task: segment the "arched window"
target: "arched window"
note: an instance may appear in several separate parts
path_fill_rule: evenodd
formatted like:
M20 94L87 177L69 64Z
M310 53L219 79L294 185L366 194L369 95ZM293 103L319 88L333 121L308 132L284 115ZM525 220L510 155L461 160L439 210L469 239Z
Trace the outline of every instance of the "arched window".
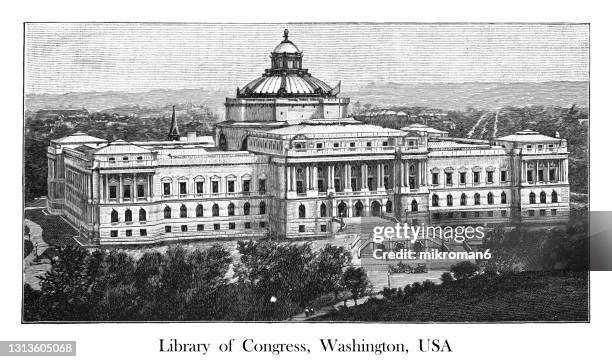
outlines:
M118 218L118 212L116 210L112 210L111 213L111 222L115 223L119 221Z
M246 215L250 215L250 209L251 207L249 202L246 202L243 206L243 214Z
M181 205L180 210L180 217L182 218L186 218L187 216L187 207L185 205Z
M507 199L506 194L507 193L503 192L501 194L501 202L502 204L506 204L507 203Z
M391 213L392 211L392 203L389 199L389 201L387 201L386 206L386 211L387 213Z
M463 206L467 205L467 198L466 194L462 193L460 199L460 205Z
M235 214L235 207L233 203L230 203L228 206L228 216L234 216Z
M535 204L536 200L536 196L535 193L531 192L529 195L529 203L531 204Z
M493 204L494 202L494 197L493 193L489 192L487 195L487 203L489 204Z
M219 216L219 206L217 204L213 204L212 209L212 216Z
M546 194L543 190L540 194L540 203L546 203Z
M142 207L139 211L139 221L146 221L146 209L145 211Z
M475 193L474 196L474 205L480 205L480 195L479 193Z
M413 212L417 212L418 210L418 202L416 200L412 200L411 205L411 211Z
M326 217L327 212L327 208L325 203L322 203L320 207L320 216L322 217Z
M453 198L451 194L448 194L446 198L447 207L448 206L452 206L453 204Z
M203 217L203 205L199 204L196 207L196 217Z
M259 213L261 214L265 214L266 212L266 205L264 201L261 201L259 205Z
M171 218L171 208L168 206L167 205L164 209L164 218L167 219Z
M130 209L127 209L124 214L125 223L126 222L131 222L132 220L132 213Z
M551 194L551 203L557 203L558 201L558 197L557 192L553 190Z
M306 209L304 205L303 204L299 206L298 211L298 217L301 218L305 218L306 213Z
M437 194L433 194L432 197L432 206L439 206L439 198Z

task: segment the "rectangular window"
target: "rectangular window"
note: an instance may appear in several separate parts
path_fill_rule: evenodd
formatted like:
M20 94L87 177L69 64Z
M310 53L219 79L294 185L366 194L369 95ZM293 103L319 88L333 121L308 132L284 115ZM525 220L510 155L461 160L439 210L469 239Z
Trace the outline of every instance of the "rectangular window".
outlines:
M196 193L199 194L203 194L203 189L204 183L201 181L197 181L196 184Z
M452 185L452 178L453 174L450 172L446 172L446 185Z
M466 184L466 172L460 172L460 179L459 183L463 185Z
M351 142L350 145L350 147L355 147L355 142Z
M259 193L265 193L266 191L266 181L265 179L261 179L260 178L258 187L259 189Z
M476 184L480 183L480 172L473 172L473 183Z
M181 232L187 232L188 230L188 226L186 225L181 225Z
M439 183L438 177L438 173L432 173L432 184L434 185L438 185Z
M227 186L229 194L230 193L236 192L235 191L235 181L231 180L229 180Z
M305 225L299 225L298 230L300 233L306 232L305 231Z
M481 217L480 216L480 212L479 211L475 211L474 213L474 217L477 218Z
M246 229L251 229L251 223L249 222L245 222L244 227Z
M262 221L259 223L259 227L261 228L265 228L266 226L266 222Z
M250 192L250 180L243 180L243 192Z
M137 187L137 197L140 198L144 198L145 196L145 192L144 185L142 184L138 184Z
M110 236L113 237L117 237L118 235L118 231L116 230L111 230L110 232Z
M461 212L461 218L467 218L467 212Z
M487 171L487 183L493 183L494 171Z
M323 147L323 143L317 143L316 146L317 149L322 149Z
M368 148L372 146L372 142L367 142L366 145Z
M540 182L544 181L544 170L540 169L538 171L538 182Z
M170 226L165 226L165 232L168 233L172 232L172 227Z
M147 229L140 229L140 236L147 236Z
M179 182L179 191L180 195L186 195L187 193L187 182Z
M507 210L502 210L501 212L501 216L504 217L508 216L507 215Z
M229 223L229 228L230 230L234 230L236 227L235 228L235 223L231 222L233 223Z
M528 210L528 215L531 217L535 216L535 210Z
M539 211L539 215L541 216L545 216L546 214L546 210L544 209L540 209Z
M197 224L197 231L204 231L204 225L202 224Z
M454 215L454 213L452 212L448 212L447 214L447 218L449 219L453 219Z
M112 199L116 199L117 197L117 187L115 186L109 186L109 198Z
M327 225L321 225L320 228L321 232L327 232Z
M556 170L554 169L550 169L549 172L549 181L556 181Z
M493 217L494 216L494 212L492 211L488 211L487 214L488 217Z
M551 209L551 216L556 216L557 214L557 209Z
M220 224L217 223L213 225L213 229L216 230L220 230Z
M533 170L528 170L527 173L527 181L530 183L534 182L533 181Z
M501 173L501 182L506 182L507 180L507 172L506 170L502 170Z
M132 235L132 230L130 229L126 230L125 231L125 236L127 237L131 237Z
M163 195L167 196L171 194L171 184L169 182L165 182L164 184L163 182Z
M440 218L440 213L433 213L433 215L432 215L434 219L439 220Z
M212 181L211 186L212 184L212 193L215 194L219 193L219 182L217 181Z
M128 199L131 198L131 185L124 185L123 188L123 197L124 199Z

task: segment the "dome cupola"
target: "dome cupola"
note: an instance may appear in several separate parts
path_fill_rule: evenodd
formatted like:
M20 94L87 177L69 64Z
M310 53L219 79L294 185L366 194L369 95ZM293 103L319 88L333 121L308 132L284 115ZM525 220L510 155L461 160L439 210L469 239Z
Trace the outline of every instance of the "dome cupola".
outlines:
M271 54L271 65L262 76L250 82L245 87L237 89L237 98L255 98L300 97L335 97L340 89L333 89L326 83L312 76L307 69L302 68L302 58L303 54L293 42L289 40L289 32L286 28L284 31L284 38L274 49Z

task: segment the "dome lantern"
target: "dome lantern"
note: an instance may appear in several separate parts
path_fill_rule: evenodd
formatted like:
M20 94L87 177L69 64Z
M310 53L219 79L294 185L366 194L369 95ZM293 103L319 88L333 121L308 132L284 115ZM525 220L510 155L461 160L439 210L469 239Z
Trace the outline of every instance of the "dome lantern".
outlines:
M271 61L271 65L262 76L252 81L242 88L237 91L237 97L242 98L265 97L263 98L278 97L297 97L301 96L314 97L327 97L332 96L332 88L324 82L312 76L307 69L302 67L302 60L303 54L299 49L289 38L289 30L285 29L283 35L283 39L273 50L270 57Z

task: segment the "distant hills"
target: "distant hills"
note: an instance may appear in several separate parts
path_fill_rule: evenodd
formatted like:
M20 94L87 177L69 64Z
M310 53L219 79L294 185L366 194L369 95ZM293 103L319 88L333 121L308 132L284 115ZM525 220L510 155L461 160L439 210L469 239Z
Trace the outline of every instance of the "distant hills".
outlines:
M419 84L377 83L364 86L357 90L343 94L352 98L352 102L360 101L362 105L367 103L384 107L401 105L410 106L419 106L452 110L460 110L468 108L486 109L491 110L507 106L525 106L536 105L569 107L573 104L588 107L589 95L589 82L545 82L543 83L437 83Z
M524 106L533 105L556 106L570 106L574 104L581 106L588 106L589 94L589 82L545 82L543 83L428 83L418 84L372 83L342 92L341 96L350 97L354 103L358 101L363 105L367 103L380 107L399 106L420 106L450 110L461 110L469 107L490 110L506 106ZM25 100L26 110L31 111L46 108L85 108L92 112L121 107L131 107L135 106L157 108L176 104L187 103L204 104L222 117L225 97L235 96L235 89L218 88L214 89L162 89L143 92L121 92L115 91L93 92L79 92L60 94L27 94Z

